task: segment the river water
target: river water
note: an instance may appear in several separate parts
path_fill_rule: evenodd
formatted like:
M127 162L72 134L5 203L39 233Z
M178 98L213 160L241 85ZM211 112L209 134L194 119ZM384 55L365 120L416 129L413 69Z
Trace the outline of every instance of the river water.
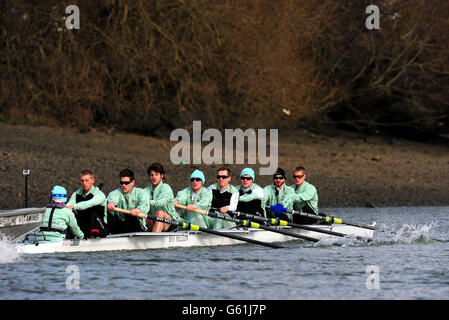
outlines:
M365 223L376 221L378 227L385 228L389 232L377 232L373 242L342 239L309 243L300 240L284 243L282 249L271 249L251 244L220 247L208 247L160 250L34 255L18 254L12 244L4 240L0 241L0 300L47 299L106 299L217 300L227 299L240 300L267 300L332 299L342 300L449 299L449 262L448 221L449 207L393 207L389 208L329 208L322 212L350 221ZM79 282L72 280L75 273L79 275Z

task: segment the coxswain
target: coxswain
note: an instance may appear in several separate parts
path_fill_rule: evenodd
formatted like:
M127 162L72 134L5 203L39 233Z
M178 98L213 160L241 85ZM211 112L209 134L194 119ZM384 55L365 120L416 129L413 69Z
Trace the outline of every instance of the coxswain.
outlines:
M171 186L164 182L165 174L164 167L158 163L153 163L148 167L147 171L151 184L144 189L148 193L149 199L150 210L148 214L154 216L170 220L175 220L181 222L182 220L180 216L175 209L174 204L174 195ZM146 223L149 231L156 232L170 231L176 228L171 225L149 219L147 219Z
M175 205L180 205L187 206L187 209L181 209L181 218L191 223L207 229L212 224L209 223L211 218L201 214L193 212L194 210L199 209L208 211L210 209L212 200L212 193L203 186L205 182L205 177L202 171L195 169L190 176L190 186L178 192L175 198Z
M87 238L106 237L108 233L107 228L107 221L106 198L105 194L100 189L100 188L94 185L95 181L94 175L92 171L87 169L80 172L80 183L81 187L73 193L67 204L67 208L71 210L75 210L75 215L79 226Z
M55 186L52 190L51 197L52 201L48 206L47 204L42 224L40 225L40 229L37 235L37 241L42 242L46 241L51 242L56 242L64 240L66 237L65 233L68 228L74 236L79 239L84 239L84 234L78 226L74 213L69 209L65 207L65 203L67 200L67 192L65 188L61 186Z
M147 192L141 188L135 187L135 182L134 172L129 169L124 169L119 173L120 183L121 187L109 193L107 198L108 220L108 224L111 234L118 233L142 232L147 230L145 218L137 217L139 213L147 214L149 210L149 197ZM115 211L115 208L125 209L131 211L131 215Z

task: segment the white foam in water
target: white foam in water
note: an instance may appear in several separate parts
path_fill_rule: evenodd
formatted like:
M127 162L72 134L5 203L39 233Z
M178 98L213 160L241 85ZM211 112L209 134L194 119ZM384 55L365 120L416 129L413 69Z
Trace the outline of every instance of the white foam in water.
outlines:
M318 247L322 246L324 247L331 246L335 245L344 247L359 246L367 245L369 242L363 239L359 240L353 237L332 237L328 238L324 238L312 245Z
M430 234L432 229L436 228L437 224L436 222L433 222L428 225L423 225L405 224L397 228L390 226L387 228L380 228L381 231L375 232L375 236L377 233L376 243L404 243L411 244L409 243L432 241L432 237Z
M13 243L6 239L1 235L0 236L0 264L14 263L20 261L21 256L17 250L14 243Z
M326 247L335 245L345 247L349 247L369 245L374 245L390 243L403 243L407 244L431 241L434 239L431 235L431 231L437 227L437 223L435 221L427 225L421 225L405 224L399 227L389 226L390 227L383 226L379 227L380 230L374 232L374 237L373 241L368 241L351 237L336 237L326 238L312 244L312 246L319 247Z
M395 237L394 235L393 241L406 243L419 242L427 241L431 240L431 236L429 234L431 229L436 227L436 222L434 222L429 225L412 225L404 224L399 230L395 232Z

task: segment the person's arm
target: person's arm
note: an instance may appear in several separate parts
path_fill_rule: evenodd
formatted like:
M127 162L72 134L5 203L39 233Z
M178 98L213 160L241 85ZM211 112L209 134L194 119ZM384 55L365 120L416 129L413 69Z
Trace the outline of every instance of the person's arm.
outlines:
M265 208L266 206L270 206L272 204L271 201L271 196L273 192L273 188L272 185L267 185L269 186L264 187L263 192L264 195L262 199L261 206L265 212Z
M175 200L177 200L180 205L186 205L190 202L189 195L187 191L189 189L185 189L178 191Z
M107 203L109 206L109 203L113 202L116 206L120 201L121 197L119 192L118 190L114 190L109 193L107 197Z
M283 199L279 202L288 210L292 210L295 196L296 195L294 191L291 187L285 186L285 192L284 199Z
M199 193L196 197L201 196L200 200L199 198L199 202L195 202L195 206L200 209L205 210L209 210L211 206L213 197L211 192L205 189L204 188L200 195Z
M130 211L147 214L150 208L149 203L149 195L147 192L142 189L141 190L137 190L138 192L137 197L137 201L136 208Z
M78 193L74 192L67 203L66 202L66 207L71 207L75 205L76 203L76 194ZM74 208L68 208L71 210Z
M254 192L257 196L257 199L262 200L264 199L264 190L262 188L258 187L259 188L255 188L253 191L253 194Z
M258 187L256 188L254 188L251 193L241 195L239 198L239 200L243 202L247 202L258 199L261 200L263 200L264 196L264 192L262 188Z
M67 214L68 219L67 224L71 231L78 239L82 239L84 238L84 234L79 227L77 223L77 221L73 213L74 212L68 211Z
M100 191L96 193L92 199L85 201L79 202L74 204L74 209L77 210L84 210L93 207L93 206L102 205L105 203L106 197L103 192Z
M121 195L119 190L114 190L108 194L108 196L106 200L107 206L107 208L111 214L118 216L122 220L126 219L125 218L124 214L119 212L114 211L114 208L117 207L120 202L121 198ZM123 208L126 209L128 208Z
M299 194L295 193L294 197L294 201L297 202L305 202L309 201L313 199L317 193L316 188L312 185L308 185L307 187L303 189Z
M225 208L224 212L221 213L225 213L228 211L236 211L239 199L239 195L238 191L233 193L230 200L230 204L227 206L222 208Z
M190 201L189 202L188 188L178 191L174 202L176 207L177 204L181 205L186 206L188 205ZM185 218L187 212L188 211L184 209L180 209L180 214L181 218Z

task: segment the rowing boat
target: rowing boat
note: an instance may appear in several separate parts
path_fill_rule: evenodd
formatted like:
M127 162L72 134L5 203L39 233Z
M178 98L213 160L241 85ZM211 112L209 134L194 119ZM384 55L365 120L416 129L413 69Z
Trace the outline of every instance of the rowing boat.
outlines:
M57 242L44 242L32 244L26 244L22 243L17 246L19 252L30 254L84 252L128 250L141 250L194 247L211 246L219 246L241 244L246 242L199 231L188 230L190 231L164 232L144 232L110 235L105 238L100 238L80 240L76 239ZM261 229L251 228L232 228L215 230L227 234L232 234L241 236L245 238L261 241L268 243L292 241L299 240L290 236ZM313 227L325 230L334 231L347 234L350 237L357 237L372 240L374 234L373 230L344 225L313 225ZM336 237L332 235L306 230L287 227L283 227L283 229L288 229L296 233L319 240Z
M27 209L4 210L0 210L0 233L10 241L14 241L22 237L38 228L42 222L45 211L45 208L25 208Z

